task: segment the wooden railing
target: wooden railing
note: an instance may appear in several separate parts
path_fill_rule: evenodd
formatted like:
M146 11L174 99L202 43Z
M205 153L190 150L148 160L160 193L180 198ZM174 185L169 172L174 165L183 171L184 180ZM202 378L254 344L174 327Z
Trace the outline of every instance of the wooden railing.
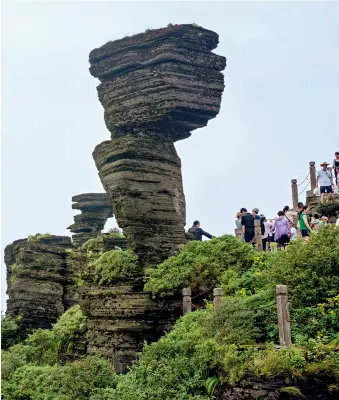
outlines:
M279 340L280 346L285 347L290 347L292 343L291 339L290 316L288 308L288 289L286 285L276 285L276 296L277 318L279 333ZM183 314L187 314L187 313L192 311L192 307L191 288L183 288L182 291L182 304ZM222 288L214 288L213 293L213 303L215 309L221 306L223 301L223 292Z

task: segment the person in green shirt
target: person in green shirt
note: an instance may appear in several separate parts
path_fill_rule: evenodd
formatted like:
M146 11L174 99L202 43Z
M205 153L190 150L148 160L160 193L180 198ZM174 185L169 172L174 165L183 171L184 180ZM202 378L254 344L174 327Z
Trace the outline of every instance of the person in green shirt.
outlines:
M299 221L300 229L302 237L308 238L311 231L310 220L308 207L306 205L304 206L303 207L301 214L300 212L300 217Z

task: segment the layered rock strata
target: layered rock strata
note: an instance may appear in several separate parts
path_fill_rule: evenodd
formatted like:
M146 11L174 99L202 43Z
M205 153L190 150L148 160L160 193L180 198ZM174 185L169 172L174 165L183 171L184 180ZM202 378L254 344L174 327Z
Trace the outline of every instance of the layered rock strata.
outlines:
M7 304L7 313L14 317L20 316L20 334L24 338L30 330L40 328L50 328L51 326L64 311L63 297L64 295L65 273L67 249L71 247L71 242L70 238L63 236L51 236L38 238L17 240L5 248L5 261L7 268L8 299Z
M181 174L181 163L174 146L175 141L189 137L192 130L206 126L208 121L219 113L224 81L221 71L225 68L226 59L211 52L218 45L218 34L194 25L175 25L162 29L154 30L108 43L90 53L90 73L101 81L98 90L99 99L104 108L106 125L111 133L111 140L102 143L95 148L93 155L103 186L113 202L117 221L127 237L130 246L139 256L142 263L156 263L175 253L186 240L184 229L185 223L185 202Z
M135 278L129 281L121 282L109 287L83 291L80 296L80 304L87 317L87 330L85 334L85 340L87 344L87 354L100 354L112 362L116 372L124 372L142 349L144 341L151 342L156 340L171 328L171 324L181 313L181 303L172 302L167 304L152 300L151 294L142 291L142 279Z
M113 210L111 201L106 193L88 193L77 195L72 197L73 205L72 203L72 208L81 211L81 213L74 216L74 223L67 228L73 233L72 237L73 243L77 246L81 245L89 239L95 237L100 234L103 229L108 218L113 217Z

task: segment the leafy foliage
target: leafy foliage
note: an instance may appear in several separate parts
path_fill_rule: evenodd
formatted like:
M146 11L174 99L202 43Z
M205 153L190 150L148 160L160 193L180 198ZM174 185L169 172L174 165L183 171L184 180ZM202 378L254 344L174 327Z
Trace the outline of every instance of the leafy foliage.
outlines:
M334 201L328 201L330 202L319 203L321 204L317 205L317 210L320 215L325 216L335 216L338 211L339 213L339 203Z
M108 362L96 356L87 357L83 360L71 363L64 366L57 365L49 366L43 366L27 364L16 369L12 376L10 381L4 381L2 389L4 397L8 400L30 399L35 400L55 400L59 399L68 400L88 400L91 396L100 394L101 390L107 387L116 387L117 378Z
M102 235L100 235L98 236L90 239L86 241L86 242L82 244L82 249L89 251L103 251L104 249L104 239Z
M326 374L334 380L339 378L337 344L325 344L321 341L311 340L302 347L294 347L277 350L270 344L261 346L251 345L238 345L231 343L233 336L228 338L223 336L224 325L229 323L228 319L232 314L226 311L227 307L227 299L224 305L216 310L210 309L200 310L187 314L179 320L172 331L155 343L145 346L138 361L136 361L127 375L120 377L116 389L107 394L103 399L108 400L138 400L175 399L186 400L195 398L206 399L213 397L214 385L220 378L221 384L233 386L240 383L248 374L265 379L284 376L289 384L297 383L299 379L313 376ZM245 319L241 312L233 310L233 321ZM241 323L236 333L241 337Z
M329 391L336 391L339 373L339 228L323 227L306 243L299 239L284 251L273 254L258 253L250 246L233 237L227 236L207 242L190 242L177 257L171 257L155 269L148 270L145 288L159 295L177 294L184 286L189 286L197 293L206 291L207 296L216 285L223 288L225 296L222 304L216 309L208 302L206 308L189 313L178 320L172 331L157 342L147 345L126 375L115 375L108 363L98 358L90 358L63 366L57 365L58 351L64 340L72 340L77 330L83 329L85 321L76 308L60 319L51 330L37 331L23 344L18 344L4 351L2 363L3 390L9 400L73 400L77 399L102 400L209 400L220 387L241 386L248 376L269 379L285 377L285 385L279 392L302 399L303 393L298 387L299 380L326 376ZM94 280L101 286L140 273L136 258L132 253L124 251L110 251L94 255L90 263ZM287 284L289 291L293 346L277 350L273 344L277 339L275 288L276 284ZM87 256L95 253L88 249Z
M15 344L19 339L19 333L18 318L13 318L9 315L2 315L1 318L1 349L6 349Z
M84 329L85 319L78 305L75 305L64 313L60 318L57 323L53 325L52 329L38 329L28 336L24 344L18 344L10 348L2 353L2 372L8 379L16 369L26 364L43 365L47 365L52 366L58 361L58 353L62 345L71 342L77 332L80 332Z
M41 239L48 238L52 236L52 235L48 233L40 234L42 233L38 233L34 235L29 235L27 239L28 242L37 242Z
M138 259L136 255L129 251L117 250L112 250L103 253L92 265L95 281L99 286L112 283L119 279L126 279L132 277L136 274L140 274L141 272L138 262Z
M106 234L102 234L88 240L82 245L82 249L89 251L93 251L102 252L104 251L104 245L105 239L113 238L116 239L121 239L125 238L124 234L120 232L113 229Z
M210 290L220 283L220 278L226 270L231 269L236 271L243 272L251 267L256 253L251 246L243 242L237 237L227 235L220 238L216 238L209 241L193 241L187 244L179 254L166 260L156 268L146 270L147 281L145 287L145 291L151 291L159 296L177 294L183 287L188 286L195 292Z

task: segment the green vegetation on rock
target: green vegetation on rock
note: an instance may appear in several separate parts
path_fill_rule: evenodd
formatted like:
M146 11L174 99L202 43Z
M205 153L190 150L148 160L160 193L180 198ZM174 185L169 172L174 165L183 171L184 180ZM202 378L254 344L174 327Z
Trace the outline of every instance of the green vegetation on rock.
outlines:
M29 235L27 239L28 242L37 242L41 239L48 238L52 236L52 235L48 233L42 234L38 233L34 235Z
M76 318L77 310L65 314L51 330L38 330L22 344L18 344L3 352L3 392L8 400L77 399L100 400L197 400L220 399L234 387L245 387L252 377L261 382L271 382L277 378L283 383L275 391L291 399L302 396L305 383L317 386L320 381L324 391L333 396L339 389L339 229L331 226L321 228L307 243L300 240L290 245L287 251L274 254L258 253L236 238L228 236L206 242L193 242L188 244L177 257L171 257L156 269L148 270L148 281L146 287L158 295L178 294L183 286L190 286L197 294L204 292L207 299L215 286L222 287L225 294L223 302L216 310L208 300L205 307L187 314L178 320L171 332L154 343L146 345L126 375L115 375L107 361L93 357L61 366L57 362L61 339L75 337L72 332L83 329L84 317ZM97 282L102 285L138 273L136 256L128 252L112 251L101 254L91 266L96 273ZM276 284L287 284L289 291L292 338L293 344L290 348L276 348L273 343L278 343L275 289Z
M20 317L14 318L13 318L9 315L1 315L1 349L7 349L19 341L19 326L18 322L20 321Z
M94 281L100 286L109 284L113 283L119 279L120 280L130 278L136 275L141 273L140 267L138 263L138 259L136 255L129 251L117 250L112 250L103 253L92 265L93 272L94 276Z
M187 244L177 256L170 257L156 268L146 270L147 282L145 286L145 291L150 291L157 295L169 295L178 294L183 287L191 287L193 292L209 291L220 284L220 280L223 273L229 269L241 272L248 270L253 264L256 253L251 246L243 242L237 237L227 235L220 238L213 239L209 241L192 241Z

